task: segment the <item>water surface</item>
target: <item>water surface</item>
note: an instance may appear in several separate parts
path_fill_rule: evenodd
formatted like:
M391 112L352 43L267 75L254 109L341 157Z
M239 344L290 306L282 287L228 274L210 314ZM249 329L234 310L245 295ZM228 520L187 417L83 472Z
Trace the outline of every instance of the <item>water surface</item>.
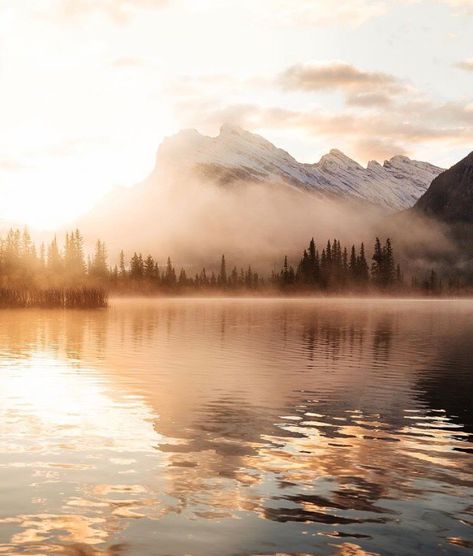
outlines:
M2 310L0 324L0 555L150 555L177 556L310 555L356 556L365 555L471 554L473 547L473 301L267 300L178 300L116 301L105 311Z

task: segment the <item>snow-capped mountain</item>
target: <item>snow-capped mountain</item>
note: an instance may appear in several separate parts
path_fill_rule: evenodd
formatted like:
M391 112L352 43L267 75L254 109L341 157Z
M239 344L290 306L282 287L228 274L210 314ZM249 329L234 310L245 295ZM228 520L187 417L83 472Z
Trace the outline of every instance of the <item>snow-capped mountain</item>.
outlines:
M314 164L300 163L288 153L262 137L234 126L223 125L217 137L203 136L195 130L185 130L172 137L165 139L158 151L155 173L159 173L164 168L171 170L193 170L207 178L226 184L239 181L282 182L290 186L325 195L358 198L394 211L411 207L425 192L434 178L444 170L428 163L412 160L404 156L396 156L381 164L372 160L365 168L335 148Z
M154 168L144 181L134 186L115 189L76 224L89 238L100 238L106 242L110 253L141 251L161 256L170 255L188 263L220 258L223 253L243 262L252 259L273 263L283 253L295 253L311 236L326 241L329 237L352 242L370 241L380 230L385 234L389 223L386 214L412 206L441 171L438 167L397 156L381 164L371 161L366 168L334 149L315 164L303 164L262 137L231 126L223 126L218 137L206 137L195 131L183 131L165 140L159 147Z

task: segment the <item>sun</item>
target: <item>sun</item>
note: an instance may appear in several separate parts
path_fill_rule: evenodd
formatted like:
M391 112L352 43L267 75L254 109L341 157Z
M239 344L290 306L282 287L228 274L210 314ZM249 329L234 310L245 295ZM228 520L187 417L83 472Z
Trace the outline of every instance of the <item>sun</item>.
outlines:
M62 194L57 187L45 184L44 186L39 184L35 189L28 186L22 187L17 186L8 196L8 204L5 208L4 213L4 220L15 226L27 226L33 229L40 230L51 230L59 228L73 221L78 215L77 204L68 200L67 195Z
M60 160L53 160L47 165L35 168L23 174L5 193L2 218L16 227L25 225L35 230L55 230L75 223L82 215L92 208L105 193L102 185L106 179L102 179L103 174L97 166L91 166L89 170L82 170L76 166L75 172L66 170ZM96 171L96 177L91 174Z

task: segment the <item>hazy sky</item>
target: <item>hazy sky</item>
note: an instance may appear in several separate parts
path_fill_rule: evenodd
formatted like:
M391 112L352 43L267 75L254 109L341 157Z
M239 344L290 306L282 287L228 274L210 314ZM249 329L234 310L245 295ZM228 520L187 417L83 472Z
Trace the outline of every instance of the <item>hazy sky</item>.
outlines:
M363 163L400 153L446 166L473 150L473 0L0 0L0 218L25 221L33 225L50 227L71 220L116 185L130 185L145 177L153 166L156 150L163 137L190 126L204 133L216 134L222 122L233 122L267 137L302 161L314 161L334 146Z

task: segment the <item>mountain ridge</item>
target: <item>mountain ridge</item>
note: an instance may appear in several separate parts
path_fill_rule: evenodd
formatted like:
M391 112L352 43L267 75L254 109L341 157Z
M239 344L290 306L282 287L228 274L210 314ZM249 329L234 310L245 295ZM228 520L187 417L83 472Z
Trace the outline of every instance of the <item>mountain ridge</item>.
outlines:
M159 173L162 165L168 169L193 170L206 178L225 184L241 181L272 182L278 181L303 190L329 196L348 196L360 199L393 211L410 208L427 189L432 181L444 170L430 163L413 160L403 155L396 155L382 164L373 160L369 162L366 168L337 149L332 149L315 163L301 163L286 151L277 147L263 137L233 125L223 124L217 137L204 136L194 129L184 130L164 140L158 150L154 173Z
M473 224L473 151L470 154L434 179L432 183L428 189L415 205L414 210L428 216L449 224L460 224L462 223Z

